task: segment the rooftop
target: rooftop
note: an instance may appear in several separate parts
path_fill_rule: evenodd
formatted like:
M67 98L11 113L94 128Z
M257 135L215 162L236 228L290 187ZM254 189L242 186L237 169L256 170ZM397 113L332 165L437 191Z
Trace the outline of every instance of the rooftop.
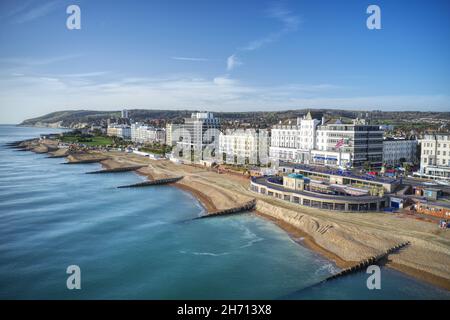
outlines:
M396 179L390 178L373 176L368 174L358 174L348 170L345 170L320 166L309 165L292 163L288 162L280 162L280 167L288 167L299 170L303 170L315 173L319 173L323 174L332 175L343 176L351 178L377 182L384 183L393 183L397 181Z

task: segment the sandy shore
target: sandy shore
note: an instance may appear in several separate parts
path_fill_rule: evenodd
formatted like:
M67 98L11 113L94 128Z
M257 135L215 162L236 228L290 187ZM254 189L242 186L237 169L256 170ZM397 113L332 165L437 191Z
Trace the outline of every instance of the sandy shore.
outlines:
M293 239L333 261L341 268L348 267L361 260L380 253L401 242L410 241L411 245L397 253L389 256L387 265L402 272L450 291L450 233L440 229L435 223L416 219L400 214L372 213L345 213L309 208L251 192L249 188L249 180L243 177L230 174L222 174L201 167L176 164L167 160L154 160L133 154L114 152L97 152L84 155L72 155L68 161L108 157L108 159L101 162L106 169L135 165L146 165L137 172L151 179L158 179L167 177L184 176L184 178L173 185L194 195L202 204L208 212L234 207L253 199L257 199L256 214L272 221L291 235Z

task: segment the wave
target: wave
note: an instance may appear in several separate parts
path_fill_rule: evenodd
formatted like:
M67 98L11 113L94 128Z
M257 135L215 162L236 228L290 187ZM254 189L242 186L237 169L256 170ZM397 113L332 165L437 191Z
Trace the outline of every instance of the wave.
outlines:
M326 263L320 267L315 271L315 275L325 275L334 274L340 271L341 270L334 265L335 264L330 263Z
M186 254L198 255L209 256L222 256L231 254L231 252L214 253L212 252L194 252L196 251L190 252L182 250L180 250L179 253Z

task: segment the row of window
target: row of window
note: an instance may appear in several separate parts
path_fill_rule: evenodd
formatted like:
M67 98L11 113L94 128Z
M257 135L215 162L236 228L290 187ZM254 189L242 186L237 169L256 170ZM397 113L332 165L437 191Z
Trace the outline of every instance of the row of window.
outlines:
M437 160L433 162L433 159L429 159L429 161L428 162L428 158L424 157L426 158L423 158L423 162L424 164L433 165L446 165L450 164L446 159L440 159L440 162L439 159L435 159Z
M434 147L434 144L436 143L432 142L431 143L429 142L425 143L424 142L425 147ZM440 148L441 148L441 145L443 148L447 148L448 145L446 144L437 143L437 147Z
M425 155L433 155L433 150L423 150L422 154ZM447 151L442 151L442 155L445 156L447 155ZM441 151L439 149L436 154L437 155L441 155ZM449 154L450 156L450 152L449 150Z

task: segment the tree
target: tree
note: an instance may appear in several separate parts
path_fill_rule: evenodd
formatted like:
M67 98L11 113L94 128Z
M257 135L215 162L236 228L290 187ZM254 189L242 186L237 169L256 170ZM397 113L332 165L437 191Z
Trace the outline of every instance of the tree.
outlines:
M364 162L364 168L366 171L370 171L371 169L371 165L369 161L365 161L367 162Z

